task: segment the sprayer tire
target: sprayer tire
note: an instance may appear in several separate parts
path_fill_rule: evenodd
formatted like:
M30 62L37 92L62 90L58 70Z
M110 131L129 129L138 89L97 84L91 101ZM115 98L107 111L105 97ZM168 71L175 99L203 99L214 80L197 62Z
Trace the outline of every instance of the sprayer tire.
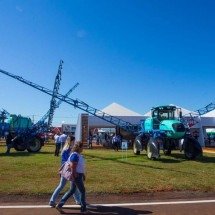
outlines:
M171 155L171 150L172 152L171 148L171 144L170 140L165 140L163 144L163 151L164 155Z
M135 142L133 145L133 153L136 155L140 155L140 151L138 150L137 149L135 145Z
M197 157L201 155L202 157L202 150L201 146L197 140L191 137L187 137L185 140L184 152L185 158L187 158L189 160L193 160Z
M41 150L42 144L40 140L41 139L35 138L34 138L28 142L27 151L29 152L33 152L33 153L37 152Z
M14 139L13 146L16 151L25 151L26 149L26 145L22 139L23 138L17 138L15 141Z

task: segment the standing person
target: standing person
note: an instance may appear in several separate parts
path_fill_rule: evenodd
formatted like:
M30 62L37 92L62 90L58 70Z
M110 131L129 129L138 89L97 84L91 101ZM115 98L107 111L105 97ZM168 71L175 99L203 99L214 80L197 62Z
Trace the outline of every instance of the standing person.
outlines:
M91 149L92 149L92 135L89 135L87 142L88 142L88 148Z
M85 190L84 182L85 178L85 163L84 158L81 154L83 151L83 143L81 142L76 142L72 150L73 152L70 156L68 160L69 162L70 160L70 165L73 179L72 179L69 191L66 192L60 201L56 206L56 208L59 212L63 213L62 208L71 195L73 195L77 189L78 188L81 194L81 212L85 212L86 210Z
M116 151L118 151L119 147L118 135L116 134L114 134L113 138L112 136L112 141L113 149Z
M7 149L6 154L9 154L10 153L10 149L13 148L13 141L14 141L16 137L15 138L15 134L16 133L12 132L8 131L10 132L6 135L6 145Z
M72 136L69 138L67 138L67 140L65 144L61 153L61 165L63 165L68 159L70 155L72 147L73 147L75 139L76 138ZM56 201L58 196L65 186L67 182L67 180L63 177L61 176L59 185L57 186L52 195L50 199L49 204L51 207L55 207L56 205ZM76 204L80 204L80 193L78 189L77 189L75 193L73 195L74 199L76 203Z
M63 132L59 137L60 145L61 143L61 147L63 150L63 148L68 136L64 133L66 132Z
M118 134L117 137L117 141L118 149L121 148L122 141L122 137L121 134Z
M55 156L59 156L60 149L61 145L59 137L59 135L57 132L54 137L55 143Z

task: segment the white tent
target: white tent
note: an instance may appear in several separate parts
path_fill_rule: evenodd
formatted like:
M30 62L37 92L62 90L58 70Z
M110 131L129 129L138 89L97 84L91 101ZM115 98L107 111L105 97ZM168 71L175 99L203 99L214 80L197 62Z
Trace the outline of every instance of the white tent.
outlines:
M202 115L202 117L215 117L215 110L213 110L207 113Z
M110 115L115 116L142 116L142 115L127 108L125 108L125 107L114 102L103 109L101 110L104 112Z
M114 116L121 119L122 120L129 122L133 124L137 124L144 118L143 115L142 115L127 108L114 102L101 110L100 112L98 111L97 110L97 115L103 115L104 113L111 116ZM116 126L103 120L97 117L93 116L90 116L88 117L89 121L89 125L93 126L102 127L114 127Z

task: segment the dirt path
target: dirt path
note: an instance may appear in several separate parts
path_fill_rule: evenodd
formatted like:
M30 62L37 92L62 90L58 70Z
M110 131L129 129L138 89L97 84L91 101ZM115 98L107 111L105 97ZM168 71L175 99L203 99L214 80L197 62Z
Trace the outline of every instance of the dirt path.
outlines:
M92 204L117 203L135 202L152 201L170 200L181 199L186 199L190 200L194 199L213 198L215 198L215 192L199 192L185 191L183 192L165 192L145 193L123 194L113 195L115 194L87 194L87 201ZM0 205L13 204L19 204L23 203L28 204L48 204L48 203L50 196L45 195L37 196L12 195L1 195L0 193ZM68 204L74 204L74 202L72 198L69 200Z
M87 200L91 205L90 205L86 214L93 215L137 215L149 214L158 215L199 215L199 213L206 215L210 215L214 214L215 208L214 200L215 200L215 192L189 192L185 191L183 192L170 192L148 193L139 193L126 195L90 194L87 195ZM28 196L10 196L12 195L4 196L0 196L0 214L5 215L59 215L59 212L54 208L50 208L48 205L49 196L42 196L38 197ZM73 206L75 201L71 198L67 203L63 209L64 213L70 215L80 214L80 206ZM112 205L103 205L105 204L114 204ZM192 204L190 201L195 201Z

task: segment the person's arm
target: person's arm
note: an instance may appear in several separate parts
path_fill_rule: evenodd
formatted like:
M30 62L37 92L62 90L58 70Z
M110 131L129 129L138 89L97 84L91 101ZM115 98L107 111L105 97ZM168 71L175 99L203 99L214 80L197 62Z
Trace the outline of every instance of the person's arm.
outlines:
M73 162L70 164L71 168L73 177L76 178L78 175L76 170L77 166L77 162Z

